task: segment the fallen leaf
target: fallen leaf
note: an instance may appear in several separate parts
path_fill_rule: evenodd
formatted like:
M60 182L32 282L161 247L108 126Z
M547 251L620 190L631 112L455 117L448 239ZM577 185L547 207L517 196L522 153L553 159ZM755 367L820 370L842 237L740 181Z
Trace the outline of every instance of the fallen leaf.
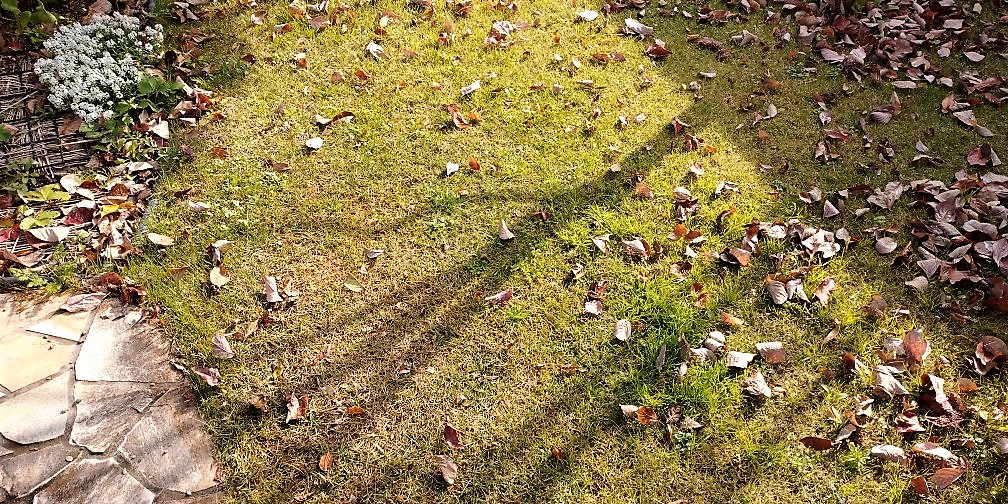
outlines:
M908 465L908 459L904 450L897 446L885 444L880 444L872 447L870 451L871 456L881 459L885 461L897 463L903 465Z
M363 286L361 282L355 277L351 275L344 281L344 286L347 290L351 292L358 293L362 292Z
M623 342L628 341L631 335L631 325L629 321L625 319L620 319L616 324L614 330L613 337L617 340Z
M889 237L882 237L876 241L874 246L877 252L883 255L887 255L893 252L898 246L897 242L893 239Z
M222 264L219 264L211 269L209 273L209 280L212 285L218 288L225 286L230 280L226 267Z
M319 469L323 471L323 472L327 472L331 470L333 465L333 455L331 451L327 451L320 457L318 465Z
M799 440L805 447L818 451L825 451L834 448L834 445L832 440L820 437L812 436L806 436Z
M224 332L219 331L214 334L212 338L212 355L219 358L226 359L231 359L235 357L235 354Z
M744 382L746 392L751 396L762 399L765 398L769 398L773 396L773 391L767 384L763 375L759 370L755 370Z
M515 238L515 236L509 229L505 221L503 219L499 221L498 228L498 235L499 239L503 241L507 241Z
M277 283L276 278L272 276L264 276L263 279L264 286L263 291L264 296L267 303L280 303L284 301L283 297L280 295Z
M445 423L443 431L443 436L446 442L451 448L455 449L459 449L463 447L463 445L460 441L459 434L455 428L449 424Z
M176 242L173 238L163 235L151 232L147 234L148 240L152 243L159 246L163 247L167 247L172 245Z
M639 406L636 411L636 417L638 421L641 425L648 425L658 423L659 419L657 414L654 409L648 406Z
M29 233L38 240L49 243L59 243L68 237L71 230L71 227L59 226L53 227L33 228L28 230Z
M458 474L458 467L449 455L436 455L435 460L436 464L444 481L450 486L455 484Z
M500 304L504 304L512 298L513 294L513 290L509 288L487 297L484 300L491 303Z
M720 317L720 321L726 325L734 327L739 327L745 325L745 321L737 317L726 312L721 312Z
M208 386L215 387L220 384L221 374L216 368L210 368L197 366L192 368L192 371L198 376L203 379Z
M285 422L289 424L296 421L306 418L308 402L307 396L303 395L300 397L293 393L289 397L287 403L287 409L288 411Z
M960 467L945 467L937 470L931 477L929 481L932 487L933 487L937 490L943 490L951 485L961 477L965 473L965 469Z
M65 300L60 309L69 313L75 313L93 310L98 307L102 300L106 298L108 294L103 292L95 292L75 295L70 297Z
M778 364L783 363L786 359L786 352L783 343L779 341L770 342L756 343L756 348L762 358L770 364Z

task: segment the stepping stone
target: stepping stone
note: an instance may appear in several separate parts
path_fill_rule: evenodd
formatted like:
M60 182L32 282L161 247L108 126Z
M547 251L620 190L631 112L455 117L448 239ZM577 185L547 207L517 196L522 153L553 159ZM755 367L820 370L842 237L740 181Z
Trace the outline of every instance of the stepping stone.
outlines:
M97 503L120 504L152 504L156 495L128 474L114 459L82 459L70 465L51 482L35 495L34 504L93 504Z
M152 403L154 392L149 385L130 382L76 382L74 390L74 398L77 405L75 418L70 437L71 443L85 448L94 453L102 453L119 445L125 435L143 416L142 412Z
M93 311L86 311L84 312L70 313L64 312L56 313L44 320L26 328L29 331L76 342L80 341L82 336L87 330L93 316Z
M82 346L76 362L76 379L88 381L110 381L164 383L176 381L179 375L169 366L169 345L159 328L149 321L135 323L131 317L112 319L99 316L94 321ZM113 310L121 302L117 300L110 300L110 306ZM108 310L99 308L99 314Z
M0 296L0 337L2 337L45 320L57 313L62 305L69 295L51 297L47 298L40 296L29 297L7 294Z
M213 458L213 445L194 404L185 402L183 389L176 389L159 398L151 407L147 416L138 422L127 435L119 451L145 481L155 487L186 493L195 493L215 486L217 466Z
M0 385L14 392L23 387L59 372L61 368L72 361L78 345L66 340L48 340L38 335L19 330L0 338Z
M25 391L0 403L0 432L5 438L20 444L31 444L57 438L65 433L69 407L68 392L70 373L66 372L32 389Z
M71 461L80 454L80 450L61 444L57 444L35 451L29 451L13 457L6 458L0 462L0 497L5 491L9 497L21 498L27 495L49 480L71 463L67 461L68 456Z

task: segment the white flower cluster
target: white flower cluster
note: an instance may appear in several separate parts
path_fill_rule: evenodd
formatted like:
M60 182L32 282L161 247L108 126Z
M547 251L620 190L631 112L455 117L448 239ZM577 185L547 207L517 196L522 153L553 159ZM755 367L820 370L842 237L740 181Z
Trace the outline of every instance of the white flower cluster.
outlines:
M102 117L109 118L113 115L112 109L115 104L133 94L137 83L141 78L140 63L155 57L165 39L161 25L141 28L139 19L117 13L96 16L87 24L76 23L61 27L43 46L53 54L52 58L39 59L33 68L41 82L49 88L49 101L58 109L69 109L89 123Z

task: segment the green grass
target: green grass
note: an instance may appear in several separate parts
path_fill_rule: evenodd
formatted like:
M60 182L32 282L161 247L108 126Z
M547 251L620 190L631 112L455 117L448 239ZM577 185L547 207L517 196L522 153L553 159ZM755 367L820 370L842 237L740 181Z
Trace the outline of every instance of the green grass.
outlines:
M867 245L847 251L807 274L808 289L829 275L838 286L828 307L772 306L761 290L763 277L776 271L770 255L794 250L790 244L767 239L751 266L721 275L706 254L739 242L746 222L796 217L819 224L818 215L796 197L815 183L827 193L861 182L879 186L892 179L949 178L980 139L937 111L945 91L928 87L900 95L913 106L887 126L869 125L876 139L888 137L898 146L896 162L862 173L854 165L875 159L856 142L839 148L846 160L824 167L811 159L812 146L821 134L811 93L853 88L833 109L834 123L855 132L858 114L888 100L889 87L851 83L823 64L813 76L785 69L808 62L783 50L735 47L726 62L685 42L686 29L726 40L744 27L771 41L770 29L757 20L717 28L647 15L674 54L656 65L641 54L643 42L613 34L623 15L604 16L592 24L571 22L582 2L524 1L515 15L479 2L469 17L455 17L439 4L427 15L396 1L355 4L355 25L316 34L303 22L272 40L272 24L291 21L285 2L268 2L266 26L249 27L250 10L225 1L224 16L200 27L217 35L197 61L212 67L202 83L217 92L226 120L209 120L174 137L196 149L193 161L167 159L148 227L167 236L191 235L167 250L131 260L126 272L160 305L178 357L188 365L218 365L224 377L220 388L198 390L218 451L228 494L235 502L344 501L591 502L915 502L908 480L928 469L904 469L866 457L872 444L889 441L910 448L889 425L898 404L878 403L879 418L850 446L818 455L796 441L805 435L833 435L830 406L844 410L867 382L823 379L822 369L839 370L839 353L849 350L871 365L883 338L922 325L936 350L928 371L955 378L978 333L1003 330L1005 318L974 312L976 323L951 326L937 308L939 284L916 296L901 285L911 273L893 269ZM745 397L740 376L719 361L694 367L679 381L676 343L680 333L694 346L716 327L727 333L729 347L750 352L757 341L784 340L790 360L779 367L756 364L785 393L757 406ZM237 358L224 362L210 356L211 334L261 317L263 274L292 280L302 297L249 337L231 337ZM685 281L670 274L685 245L665 239L675 225L673 188L683 185L701 200L688 224L709 238ZM973 470L939 498L946 502L974 502L1006 485L1004 465L985 444ZM640 426L622 419L619 404L653 405L662 417L674 405L706 428L668 436L663 425ZM216 294L206 290L204 248L219 238L236 242L223 256L232 281ZM530 20L540 12L541 27L519 32L510 49L483 48L492 19ZM617 237L662 241L666 251L653 263L634 262L621 253ZM398 14L381 41L391 59L377 62L363 52L382 9ZM685 152L669 126L678 116L717 150L712 154ZM355 122L328 126L321 151L306 153L303 142L318 133L313 117L353 111ZM932 432L944 445L970 434L989 442L1008 427L1002 420L972 424L967 432ZM823 224L852 229L906 221L913 216L902 204L891 213ZM913 143L932 127L936 134L924 140L946 163L939 168L912 168ZM596 319L582 315L588 286L598 278L608 280L605 313ZM1003 378L992 378L966 401L987 409L1008 397ZM1007 123L998 110L979 106L976 116L999 135L991 144L1005 156ZM860 310L877 293L911 314L870 320ZM433 455L449 452L460 466L460 481L449 489L435 474ZM308 394L311 410L306 421L284 425L286 395ZM463 132L450 128L444 105L456 102L482 119ZM781 115L754 128L737 107L749 100L761 111L774 102ZM171 193L191 185L212 210L196 215ZM643 324L627 345L612 343L612 326L621 317ZM459 430L466 447L451 451L440 436L446 420ZM642 171L656 198L637 198L630 178ZM507 306L490 306L482 299L508 287L516 294ZM602 256L588 238L612 232L613 252ZM455 44L439 47L436 39L446 20L454 23ZM623 52L628 61L598 64L590 60L595 52ZM706 307L695 307L689 288L696 281L710 293ZM710 196L722 179L740 184L739 194ZM722 310L748 322L730 331L717 322ZM247 402L257 393L268 397L269 411L256 415ZM573 262L585 264L585 276L571 286L564 280ZM503 218L518 238L502 245L495 235ZM761 97L765 67L782 86ZM483 89L464 99L457 90L480 78ZM334 454L333 469L320 472L317 459L328 450ZM668 363L661 372L653 365L662 345L668 345ZM297 71L286 61L305 50L308 67ZM349 292L343 284L352 274L365 286L362 293ZM166 270L189 265L193 272L175 281ZM842 329L834 342L821 341L837 319ZM275 174L267 161L289 162L293 170ZM364 259L365 247L387 250L375 262ZM681 86L701 79L700 101ZM717 215L734 207L722 230L713 229ZM789 171L763 173L760 163L780 167L787 160ZM445 162L464 165L458 173L444 177ZM215 146L228 147L227 159L212 159ZM694 161L707 171L697 179L688 174ZM366 409L365 417L344 414L354 404ZM550 447L561 447L566 460L551 459ZM540 209L553 215L545 222L529 216ZM480 159L479 172L466 167L470 155ZM259 62L245 69L244 53L254 54ZM361 83L352 74L359 68L372 77ZM708 69L719 74L709 81L695 76ZM757 129L769 132L770 142L758 143ZM626 128L614 127L620 114L631 120ZM334 71L348 76L343 83L330 82ZM1004 64L989 57L986 72ZM594 80L594 90L574 83ZM572 73L571 57L583 64Z

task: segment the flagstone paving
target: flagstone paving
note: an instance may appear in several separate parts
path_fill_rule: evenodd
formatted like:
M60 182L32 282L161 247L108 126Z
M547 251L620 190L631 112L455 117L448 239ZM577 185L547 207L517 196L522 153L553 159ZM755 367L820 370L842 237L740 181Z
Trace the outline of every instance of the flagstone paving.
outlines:
M213 457L213 445L200 416L194 398L182 377L170 364L170 346L156 322L145 318L140 310L106 298L95 310L69 313L60 309L68 296L23 298L0 294L0 502L137 504L144 503L219 503L218 467Z

